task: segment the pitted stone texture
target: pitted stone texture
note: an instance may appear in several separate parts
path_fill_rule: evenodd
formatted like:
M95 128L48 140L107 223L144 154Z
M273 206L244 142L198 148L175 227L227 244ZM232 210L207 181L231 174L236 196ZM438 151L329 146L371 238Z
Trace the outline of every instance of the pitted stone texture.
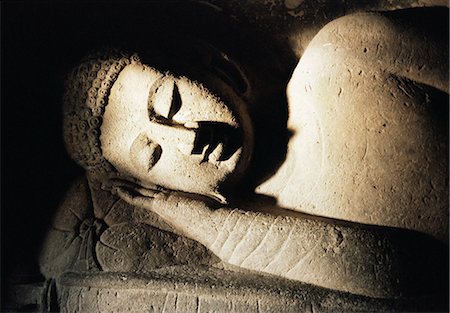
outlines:
M201 268L177 267L170 270L153 272L143 276L124 273L102 273L90 275L67 273L60 278L57 285L62 312L181 312L185 313L212 312L253 312L257 313L282 312L361 312L414 311L420 308L421 304L431 299L405 299L393 300L375 299L347 294L303 284L299 284L270 277L263 277L249 272L244 274L211 268Z
M315 217L284 210L280 215L274 215L271 208L264 208L247 211L226 208L212 209L203 202L174 195L149 200L138 195L128 201L153 210L187 236L200 242L209 249L222 260L238 267L283 277L332 289L378 298L392 298L439 294L445 290L448 258L445 245L432 237L417 232L385 227L364 225Z
M119 198L91 184L90 189L86 180L82 178L77 180L69 190L66 197L57 211L52 225L43 244L39 261L39 266L42 274L47 278L56 278L66 271L72 270L87 271L119 271L144 272L160 267L181 264L211 264L217 262L216 258L200 244L190 239L173 233L173 229L160 219L156 214L144 209L133 207ZM90 199L90 190L96 195Z
M110 89L121 70L129 64L139 62L138 55L132 55L111 49L107 51L97 51L93 52L84 59L79 66L72 70L66 82L64 97L63 101L64 105L64 137L68 153L79 165L89 171L93 171L100 173L110 172L112 169L109 163L102 158L102 154L99 139L99 128L102 122L102 116L104 108L108 101Z
M325 26L315 37L306 50L293 75L288 88L289 114L288 127L295 133L290 141L285 162L276 175L257 189L261 193L277 197L280 206L311 214L370 224L384 225L412 229L430 234L448 243L448 53L444 43L437 43L420 32L407 27L397 21L375 14L355 14L338 19Z
M112 188L120 197L90 181L90 196L81 195L82 206L59 216L61 228L52 230L46 245L43 272L47 277L57 277L66 270L81 270L70 262L109 271L95 274L64 274L59 281L60 299L64 311L187 311L191 310L242 311L344 311L391 310L398 308L393 301L375 300L366 297L391 298L423 299L444 293L448 259L445 246L426 235L412 231L362 225L354 222L402 227L424 232L447 241L448 173L446 125L438 102L447 92L448 76L443 70L439 45L379 15L359 14L337 20L327 25L313 40L300 60L289 86L289 127L293 132L285 162L276 175L256 190L273 197L285 208L328 217L322 218L284 211L277 215L273 206L258 208L255 201L248 211L238 206L219 208L198 200L203 195L219 198L219 185L235 173L244 174L250 153L241 152L251 147L251 128L241 103L226 102L199 83L184 77L176 77L142 64L131 64L123 68L111 90L102 121L101 136L102 152L124 178L148 188L124 186ZM239 267L260 272L256 276L237 269L233 272L201 272L199 266L180 271L176 267L156 272L152 269L177 264L203 264L214 258L201 246L164 230L185 235L201 243L224 261ZM207 142L216 136L217 127L216 123L223 123L235 130L242 128L244 138L233 155L223 161L226 141ZM263 280L264 273L295 280ZM200 141L201 128L207 125L209 134ZM301 4L290 1L288 10L296 10ZM78 200L70 203L66 207L73 209ZM354 223L333 220L329 217L348 220ZM302 283L335 289L331 291ZM78 214L80 208L90 213Z
M192 264L196 265L213 263L214 259L205 248L194 241L176 235L172 233L160 230L144 223L123 223L108 228L101 236L96 246L96 254L103 271L139 273L147 272L162 267L183 264Z
M228 104L201 84L184 77L174 76L141 64L131 64L123 69L113 86L104 112L100 138L104 156L122 175L136 179L144 186L158 185L169 189L214 196L223 182L242 175L249 163L253 145L252 130L243 103L235 96ZM232 95L233 91L222 82L220 85L227 90L226 95ZM204 72L205 79L210 75Z

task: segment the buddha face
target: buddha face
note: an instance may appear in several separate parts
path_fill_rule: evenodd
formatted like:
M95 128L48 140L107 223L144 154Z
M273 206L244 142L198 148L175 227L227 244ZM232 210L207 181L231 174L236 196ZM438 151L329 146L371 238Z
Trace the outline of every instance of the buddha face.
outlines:
M105 108L100 138L103 155L121 174L138 180L145 187L157 185L170 189L200 194L214 195L221 184L236 180L245 170L249 163L253 142L252 129L244 106L230 88L223 86L228 94L233 93L238 105L230 106L199 84L184 77L176 77L167 73L163 73L142 64L130 64L123 69L111 89L108 103Z

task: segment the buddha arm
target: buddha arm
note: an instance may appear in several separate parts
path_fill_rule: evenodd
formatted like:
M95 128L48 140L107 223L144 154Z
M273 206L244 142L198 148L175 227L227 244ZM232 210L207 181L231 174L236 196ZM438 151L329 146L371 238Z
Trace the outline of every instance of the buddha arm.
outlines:
M142 197L121 194L124 199L136 205L144 206L154 211L189 237L203 244L224 261L243 268L258 271L324 287L375 297L394 297L402 295L405 284L416 284L422 280L413 278L423 271L419 254L426 253L425 249L415 253L422 242L411 239L405 232L353 224L334 223L330 220L321 220L304 217L278 216L262 213L244 211L240 209L211 209L202 201L188 199L173 195L147 200ZM431 280L433 276L429 275L427 279Z

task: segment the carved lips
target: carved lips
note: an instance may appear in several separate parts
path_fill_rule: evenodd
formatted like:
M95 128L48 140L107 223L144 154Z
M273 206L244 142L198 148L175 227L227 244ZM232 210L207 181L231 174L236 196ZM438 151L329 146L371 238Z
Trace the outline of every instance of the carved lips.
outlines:
M194 144L194 147L191 152L193 154L198 154L202 155L202 162L215 161L224 161L229 159L242 145L242 134L240 130L225 123L204 121L206 122L197 122L198 126L197 133Z

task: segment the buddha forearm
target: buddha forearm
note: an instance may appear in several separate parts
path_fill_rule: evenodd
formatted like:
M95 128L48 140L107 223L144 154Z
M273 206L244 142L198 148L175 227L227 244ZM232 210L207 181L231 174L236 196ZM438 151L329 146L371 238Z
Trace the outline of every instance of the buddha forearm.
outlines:
M415 246L424 244L423 241L411 240L409 236L418 235L398 230L347 224L341 225L324 221L299 217L275 216L261 213L224 209L212 210L194 200L178 200L175 208L165 209L160 204L154 209L188 236L202 243L224 261L237 266L329 288L375 297L395 297L403 294L403 287L408 284L417 284L421 280L416 278L417 272L423 272L421 261L412 244L408 247L408 242L415 242ZM432 276L427 275L427 279L432 280Z
M223 226L219 231L215 240L209 248L223 260L235 265L248 269L255 270L325 287L378 297L389 296L396 292L393 281L397 278L388 272L390 258L378 252L389 249L377 245L387 245L376 234L358 229L352 229L307 219L266 215L235 210L230 213L226 210L219 210L214 213L223 221ZM367 284L374 287L371 291L367 293Z
M324 287L374 297L387 298L407 296L414 296L420 293L432 292L432 286L442 286L438 283L444 276L448 257L440 243L430 237L416 232L385 227L365 225L304 215L282 216L238 209L214 209L204 202L170 193L157 195L151 198L144 196L134 196L122 190L118 192L122 198L132 204L152 210L185 235L203 244L225 262L248 269L258 271Z

